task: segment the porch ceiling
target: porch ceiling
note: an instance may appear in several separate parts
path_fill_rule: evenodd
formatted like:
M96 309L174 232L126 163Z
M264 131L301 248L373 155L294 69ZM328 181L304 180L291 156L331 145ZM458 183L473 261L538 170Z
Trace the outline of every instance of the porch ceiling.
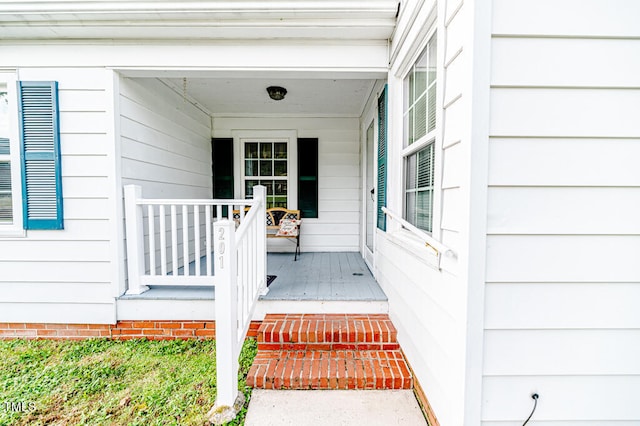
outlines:
M191 99L205 108L214 116L271 115L304 116L344 116L359 117L375 83L373 79L303 79L274 77L270 78L219 79L215 78L186 78L186 93ZM274 85L286 88L287 94L283 100L275 101L269 98L266 88ZM181 94L184 89L184 80L180 78L169 78L163 80Z

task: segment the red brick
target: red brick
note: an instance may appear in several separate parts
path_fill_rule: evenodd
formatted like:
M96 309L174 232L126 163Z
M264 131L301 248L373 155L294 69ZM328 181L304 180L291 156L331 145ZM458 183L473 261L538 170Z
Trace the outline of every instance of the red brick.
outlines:
M146 336L159 335L164 335L165 333L165 331L161 329L157 329L151 328L149 329L145 329L141 330L142 334Z
M215 337L215 330L205 329L198 329L200 330L195 330L195 335L201 337Z
M155 324L154 322L140 321L134 321L132 324L132 328L143 329L150 329L155 328Z
M194 335L194 331L192 330L185 330L179 329L177 330L171 330L171 335L178 337L193 337Z
M157 322L155 323L157 328L166 329L180 329L182 326L181 322L163 321L161 322Z
M204 323L202 322L184 322L182 325L184 329L203 329L204 327Z
M43 323L26 323L25 326L26 329L43 329L45 328L45 324Z

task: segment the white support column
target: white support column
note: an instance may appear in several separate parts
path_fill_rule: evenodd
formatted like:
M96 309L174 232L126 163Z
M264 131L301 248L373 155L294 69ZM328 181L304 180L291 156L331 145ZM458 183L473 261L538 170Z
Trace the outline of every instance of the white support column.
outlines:
M258 278L260 295L265 295L268 293L267 280L267 252L266 229L266 186L258 185L253 188L254 199L260 199L261 201L258 212L257 223L257 232L258 234L256 267L256 271Z
M124 186L125 202L126 234L127 259L128 263L128 289L125 294L140 294L150 289L147 286L141 285L141 277L145 274L144 253L143 218L142 206L138 206L137 201L142 198L142 190L140 186L136 185L128 185Z
M238 396L237 376L238 370L238 350L237 287L237 257L235 241L235 225L233 221L224 219L214 222L214 263L215 285L216 347L217 395L213 411L224 411L233 410Z

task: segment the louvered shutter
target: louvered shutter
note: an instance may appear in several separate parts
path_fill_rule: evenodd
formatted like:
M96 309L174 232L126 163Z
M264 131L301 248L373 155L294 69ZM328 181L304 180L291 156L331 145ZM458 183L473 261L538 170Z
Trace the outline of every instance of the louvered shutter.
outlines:
M302 218L318 218L318 138L298 138L298 208L301 212Z
M385 85L384 89L378 100L378 170L377 193L377 227L386 232L386 216L382 210L382 207L386 206L386 189L387 167L387 86Z
M61 158L60 153L57 90L57 82L35 82L19 81L18 87L19 122L22 171L24 229L63 229L63 213L61 171L60 166Z

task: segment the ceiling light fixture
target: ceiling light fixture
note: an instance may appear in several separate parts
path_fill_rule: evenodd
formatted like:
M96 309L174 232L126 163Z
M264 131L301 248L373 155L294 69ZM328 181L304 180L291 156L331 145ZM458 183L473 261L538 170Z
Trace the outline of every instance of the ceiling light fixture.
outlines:
M268 93L270 98L277 101L284 99L285 95L287 94L287 90L285 88L277 86L271 86L266 89Z

